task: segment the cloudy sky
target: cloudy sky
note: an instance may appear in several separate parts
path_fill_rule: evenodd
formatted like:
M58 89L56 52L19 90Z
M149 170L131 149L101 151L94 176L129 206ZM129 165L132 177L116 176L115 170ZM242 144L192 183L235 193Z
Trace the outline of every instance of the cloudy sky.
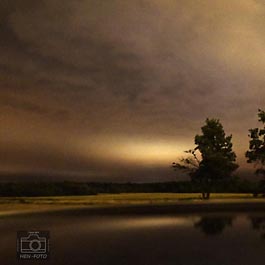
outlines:
M227 134L233 134L234 147L241 167L237 174L244 176L251 174L253 168L245 163L244 153L248 146L248 129L257 125L257 108L265 108L265 0L114 0L110 1L96 0L65 1L53 0L0 0L0 163L1 181L16 178L22 179L33 178L90 180L133 181L161 181L181 178L168 166L188 149L193 148L193 140L207 117L219 118L223 124Z

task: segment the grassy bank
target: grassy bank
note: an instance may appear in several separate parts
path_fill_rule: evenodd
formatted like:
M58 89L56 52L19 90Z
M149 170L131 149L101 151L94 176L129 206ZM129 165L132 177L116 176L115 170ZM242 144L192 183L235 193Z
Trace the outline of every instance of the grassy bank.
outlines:
M229 194L215 193L211 195L211 199L208 201L202 201L201 194L197 193L123 193L121 194L103 194L87 196L65 196L43 197L0 197L0 214L4 215L7 214L53 210L80 207L118 206L135 205L153 205L181 204L221 203L252 202L265 202L265 198L253 198L252 194Z
M57 204L62 205L69 204L73 205L80 204L90 205L113 204L127 204L144 203L148 204L153 203L173 203L178 201L182 201L201 200L201 193L122 193L120 194L103 194L84 196L60 196L38 197L0 197L0 204L8 204L12 203L25 204ZM224 200L235 199L252 199L254 195L250 194L246 194L228 193L229 194L221 193L212 193L211 196L211 200L226 199Z

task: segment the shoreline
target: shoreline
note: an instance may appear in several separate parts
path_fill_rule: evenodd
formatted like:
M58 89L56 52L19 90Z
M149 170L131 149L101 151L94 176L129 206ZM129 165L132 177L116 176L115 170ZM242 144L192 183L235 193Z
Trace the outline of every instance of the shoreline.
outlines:
M84 207L77 209L66 209L59 212L61 212L78 215L125 215L129 214L142 215L152 215L185 214L202 213L241 212L265 212L265 201L261 202L232 202L218 203L214 202L188 203L164 204L156 204L148 205L144 204L138 205L123 205L115 206L89 207Z
M194 201L170 203L152 204L144 203L138 204L114 205L110 204L100 205L36 205L32 208L30 208L31 205L23 205L28 207L24 209L6 210L0 210L0 217L32 215L74 215L89 215L93 216L98 215L102 216L107 215L126 215L130 214L135 215L165 215L203 213L214 213L231 212L229 213L238 212L265 212L265 200L245 201L243 202L239 200L234 201L216 200L211 200L207 201Z

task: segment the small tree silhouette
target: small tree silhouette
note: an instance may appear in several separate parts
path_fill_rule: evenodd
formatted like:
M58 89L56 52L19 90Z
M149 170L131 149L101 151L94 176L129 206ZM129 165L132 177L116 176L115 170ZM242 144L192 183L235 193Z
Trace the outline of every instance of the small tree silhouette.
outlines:
M250 163L255 163L255 167L257 167L255 174L260 175L264 178L260 181L259 189L256 193L262 192L265 196L265 112L259 109L258 112L258 120L263 124L263 128L259 129L260 128L254 128L249 130L249 135L248 135L250 139L249 144L249 149L246 153L247 162Z
M212 185L219 181L229 178L234 171L239 167L235 162L236 160L236 156L232 149L232 135L226 136L222 125L218 119L210 119L206 118L206 124L201 128L202 132L202 135L195 135L195 149L184 151L190 155L185 158L180 159L179 163L174 162L172 166L176 169L184 170L188 171L192 181L199 184L202 190L203 199L209 199Z

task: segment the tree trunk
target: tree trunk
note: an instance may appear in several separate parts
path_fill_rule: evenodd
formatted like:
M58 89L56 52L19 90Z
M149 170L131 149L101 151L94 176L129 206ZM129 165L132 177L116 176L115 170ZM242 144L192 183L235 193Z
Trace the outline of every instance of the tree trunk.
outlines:
M202 193L202 197L205 201L206 200L210 198L210 192L204 192Z

